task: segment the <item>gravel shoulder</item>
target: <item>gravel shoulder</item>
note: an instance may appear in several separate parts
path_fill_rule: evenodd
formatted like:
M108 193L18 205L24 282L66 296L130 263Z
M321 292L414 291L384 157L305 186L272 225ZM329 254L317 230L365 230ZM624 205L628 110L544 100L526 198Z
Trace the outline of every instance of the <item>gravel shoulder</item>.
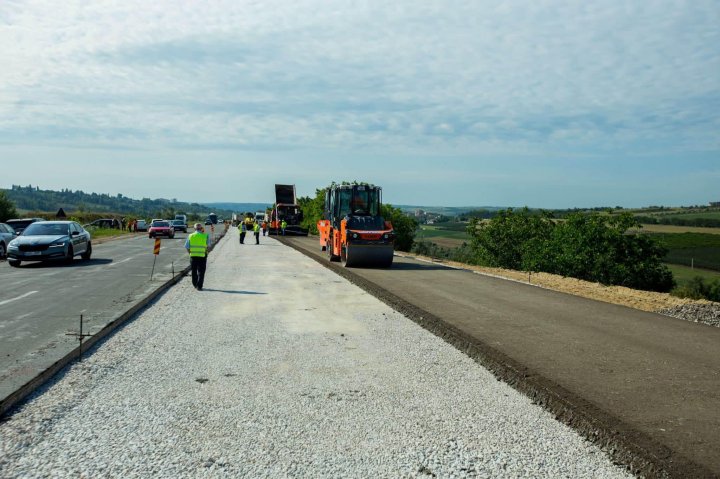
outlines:
M239 245L236 230L211 254L204 292L194 291L188 277L100 346L82 363L75 365L0 425L0 472L5 477L534 477L629 477L623 469L612 464L604 453L450 345L309 258L266 237L260 245Z

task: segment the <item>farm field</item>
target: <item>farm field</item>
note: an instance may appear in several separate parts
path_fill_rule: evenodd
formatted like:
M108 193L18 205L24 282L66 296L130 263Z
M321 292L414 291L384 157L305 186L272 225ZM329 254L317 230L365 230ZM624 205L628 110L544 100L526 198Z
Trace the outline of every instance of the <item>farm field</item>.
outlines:
M651 215L660 218L666 219L671 218L694 219L716 219L720 220L720 211L706 211L708 212L686 213L663 213L661 214L655 213Z
M669 269L671 270L678 286L685 284L695 277L700 276L706 281L720 280L720 271L716 271L697 268L691 268L687 266L668 264Z
M673 225L647 224L643 224L643 229L639 232L652 233L698 233L720 235L720 228L708 227L677 226Z

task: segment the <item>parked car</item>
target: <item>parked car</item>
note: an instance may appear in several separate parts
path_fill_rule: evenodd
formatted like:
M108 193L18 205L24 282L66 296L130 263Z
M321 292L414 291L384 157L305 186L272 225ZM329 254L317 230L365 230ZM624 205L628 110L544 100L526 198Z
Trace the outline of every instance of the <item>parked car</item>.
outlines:
M137 219L137 224L136 231L141 232L146 232L148 231L148 227L146 221L141 219L139 219L138 221Z
M0 258L4 258L7 254L8 244L15 238L16 234L12 227L4 223L0 223Z
M173 220L172 222L174 230L175 231L182 231L183 233L187 233L187 224L182 220Z
M156 220L152 222L148 231L149 237L152 238L158 236L166 236L169 238L174 238L174 228L169 221L163 220Z
M20 219L11 219L6 221L5 223L11 226L14 230L16 235L21 234L24 229L31 224L35 222L42 221L46 221L42 218L24 218Z
M15 268L20 265L22 261L40 261L56 259L62 259L69 263L73 260L75 255L80 255L84 259L90 259L92 252L91 235L77 223L72 221L43 221L32 223L18 236L8 244L8 263Z

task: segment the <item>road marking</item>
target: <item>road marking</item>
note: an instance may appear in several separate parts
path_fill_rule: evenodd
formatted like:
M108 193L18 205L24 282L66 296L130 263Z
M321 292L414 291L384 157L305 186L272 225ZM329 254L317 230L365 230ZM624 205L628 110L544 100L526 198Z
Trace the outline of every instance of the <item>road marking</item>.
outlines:
M107 266L110 267L115 266L128 261L134 258L132 257L128 257L130 258L127 258L118 262L114 262Z
M20 320L33 314L34 313L28 313L17 317L16 320Z
M0 306L2 306L11 302L17 300L24 298L33 294L37 293L39 291L31 291L15 298L10 299L3 301L0 302Z

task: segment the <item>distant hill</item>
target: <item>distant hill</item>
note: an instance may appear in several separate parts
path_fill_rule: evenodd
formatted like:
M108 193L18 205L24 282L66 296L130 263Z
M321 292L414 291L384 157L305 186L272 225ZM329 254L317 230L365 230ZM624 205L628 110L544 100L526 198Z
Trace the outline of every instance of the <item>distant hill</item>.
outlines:
M272 203L224 203L204 203L206 206L220 210L224 210L233 212L237 213L248 212L253 212L264 211L267 209L272 207Z
M182 202L175 199L156 199L144 198L139 200L126 197L121 194L111 196L107 194L87 193L79 190L73 191L67 189L59 191L43 190L36 186L29 185L25 186L14 185L8 190L3 190L20 211L33 211L54 212L62 207L68 215L86 212L125 214L135 214L145 217L165 217L173 213L183 213L203 216L213 211L220 216L229 217L233 210L204 204Z
M489 206L466 206L456 207L434 206L401 205L397 205L393 204L393 206L407 212L413 212L419 209L429 213L441 214L445 216L457 216L463 213L480 210L497 211L504 209L507 207Z

